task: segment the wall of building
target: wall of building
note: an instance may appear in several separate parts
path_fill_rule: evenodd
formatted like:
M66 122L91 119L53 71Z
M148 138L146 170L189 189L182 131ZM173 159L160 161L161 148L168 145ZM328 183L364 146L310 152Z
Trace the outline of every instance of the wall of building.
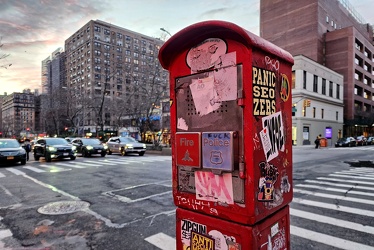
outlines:
M292 95L293 103L297 110L292 120L293 126L293 139L294 145L304 145L313 144L315 138L320 134L325 137L326 128L332 128L332 134L330 144L335 141L338 137L342 137L343 121L343 76L329 69L302 55L294 56L295 63L293 67L293 84ZM310 107L305 107L305 101L310 100ZM317 82L317 87L315 90L314 80L316 76ZM323 89L323 85L324 79L326 84L325 91ZM332 84L332 91L330 94L330 81ZM305 81L304 85L304 75L306 76Z

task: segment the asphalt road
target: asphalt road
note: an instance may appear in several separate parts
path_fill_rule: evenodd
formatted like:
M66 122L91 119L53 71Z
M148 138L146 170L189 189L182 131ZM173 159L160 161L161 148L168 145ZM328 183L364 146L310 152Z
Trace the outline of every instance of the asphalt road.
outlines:
M30 161L24 166L0 167L0 249L59 249L163 249L168 250L175 249L175 207L172 200L171 185L171 157L147 153L144 157L111 155L106 157L78 158L74 161L55 161L51 163ZM374 160L374 146L351 148L328 148L316 149L307 146L293 148L294 187L294 199L291 205L291 249L374 249L374 225L372 211L374 207L372 196L374 173L374 168L352 167L344 161L356 162Z

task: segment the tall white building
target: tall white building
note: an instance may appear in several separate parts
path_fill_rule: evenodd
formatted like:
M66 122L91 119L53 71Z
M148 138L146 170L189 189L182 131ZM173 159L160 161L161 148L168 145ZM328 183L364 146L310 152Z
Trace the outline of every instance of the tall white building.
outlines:
M298 55L294 57L292 89L292 98L294 109L292 120L292 139L294 145L306 145L313 144L316 137L321 134L323 138L327 138L328 146L331 146L339 138L343 136L343 110L344 106L343 101L343 76L333 71L302 55Z

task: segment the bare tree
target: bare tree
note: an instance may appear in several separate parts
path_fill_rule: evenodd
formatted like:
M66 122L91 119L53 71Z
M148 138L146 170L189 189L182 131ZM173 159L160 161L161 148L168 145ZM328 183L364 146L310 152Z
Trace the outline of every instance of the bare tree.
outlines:
M3 45L1 41L2 41L2 39L0 36L0 60L7 58L9 55L10 57L10 54L6 54L1 52L1 51L3 47ZM1 63L0 66L0 68L4 68L6 69L12 65L13 64L5 63L6 64Z

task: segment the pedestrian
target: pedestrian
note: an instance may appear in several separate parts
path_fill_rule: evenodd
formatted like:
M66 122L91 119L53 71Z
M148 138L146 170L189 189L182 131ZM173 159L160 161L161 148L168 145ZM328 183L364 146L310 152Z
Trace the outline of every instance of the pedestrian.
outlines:
M316 149L320 148L320 144L321 134L319 134L316 138L315 143L315 147Z
M30 140L26 139L24 143L24 147L26 152L26 160L29 161L29 154L31 150L31 147Z

